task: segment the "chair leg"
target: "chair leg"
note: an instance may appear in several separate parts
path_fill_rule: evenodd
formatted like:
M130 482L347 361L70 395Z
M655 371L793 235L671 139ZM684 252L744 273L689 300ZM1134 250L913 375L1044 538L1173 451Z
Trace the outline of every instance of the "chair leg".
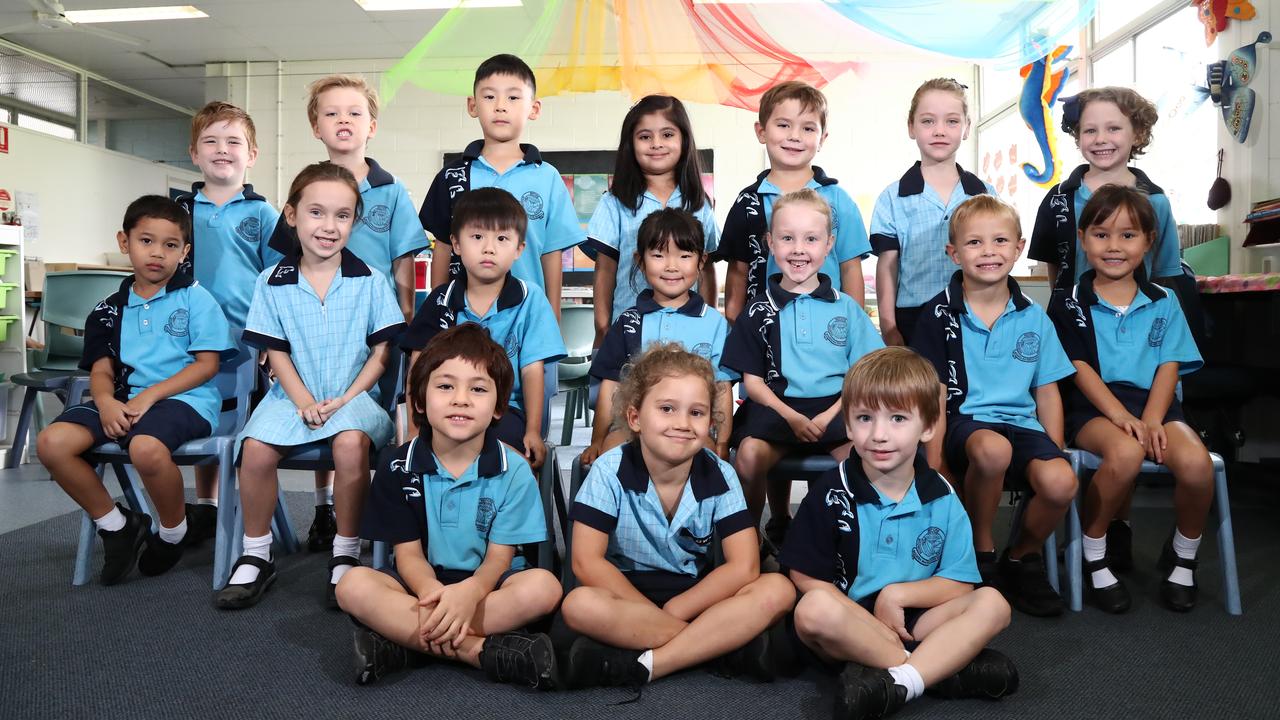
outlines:
M81 526L78 541L76 557L74 562L72 584L74 586L83 586L89 582L90 573L89 565L92 554L92 546L95 533L94 524L88 513L83 512ZM106 469L105 465L98 465L97 470L100 479L104 478Z
M1062 594L1059 577L1058 569L1056 532L1052 532L1046 537L1043 548L1043 557L1047 576L1050 584L1054 591Z
M24 394L17 425L15 429L14 439L6 457L5 468L10 469L19 467L24 453L35 401L38 391L32 388L27 388Z
M589 401L589 391L584 387L579 393L581 399L584 422L584 426L588 428L592 427L592 420L593 410Z
M292 554L298 552L299 544L296 535L293 530L285 505L283 490L279 490L275 512L272 519L272 531L284 554Z
M227 443L227 449L219 455L219 480L217 522L214 551L214 566L212 582L215 590L222 589L229 579L231 566L238 557L233 553L234 539L236 532L236 516L238 508L238 499L235 482L234 461L231 450L232 443Z
M1224 462L1220 455L1212 454L1215 479L1215 502L1217 507L1219 520L1218 541L1225 602L1228 613L1232 615L1242 615L1242 605L1237 570L1233 531Z
M388 566L388 546L386 542L380 541L374 541L371 543L372 559L372 565L373 569L381 570Z
M112 467L121 486L124 497L131 510L150 516L151 520L151 533L157 533L160 527L158 513L152 511L149 505L140 479L131 465L126 465L122 463L112 463Z
M1069 606L1073 611L1078 612L1082 609L1083 582L1082 575L1082 533L1077 504L1073 499L1067 513L1067 537L1065 557Z
M561 445L566 446L571 445L574 422L576 415L577 389L572 389L565 395L565 405L562 420L562 428Z

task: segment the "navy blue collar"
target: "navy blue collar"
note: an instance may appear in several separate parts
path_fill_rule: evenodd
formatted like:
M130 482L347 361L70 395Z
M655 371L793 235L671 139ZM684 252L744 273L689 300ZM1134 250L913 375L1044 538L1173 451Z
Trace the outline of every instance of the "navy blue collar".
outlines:
M176 272L166 284L165 289L166 294L184 288L194 285L195 281L191 274L183 272ZM122 279L118 292L122 293L126 301L136 279L136 275L131 275Z
M963 313L967 312L963 287L963 270L957 270L953 275L945 291L948 305L952 310L958 313ZM1015 311L1020 311L1031 305L1031 300L1022 293L1018 284L1010 275L1006 280Z
M781 310L800 295L784 290L780 284L782 273L776 273L769 278L767 286L766 293L776 310ZM839 295L833 288L830 278L822 273L818 273L819 287L809 294L813 298L829 302L835 302Z
M1093 288L1093 284L1096 274L1096 270L1090 269L1082 274L1075 288L1073 295L1080 304L1086 306L1091 306L1098 303L1099 299ZM1166 297L1165 291L1148 280L1144 265L1140 263L1134 272L1134 278L1140 291L1153 302Z
M1060 183L1060 191L1073 193L1081 186L1084 176L1090 167L1087 163L1076 167L1067 178ZM1164 194L1163 189L1154 184L1143 171L1130 165L1129 169L1135 177L1135 187L1149 195Z
M478 458L477 471L479 478L489 478L499 476L507 470L506 456L501 444L497 437L497 423L495 420L485 432L484 439ZM440 475L432 445L431 427L427 425L420 429L419 436L412 442L408 459L408 468L411 473L422 475Z
M911 168L906 171L899 181L898 196L905 197L924 193L925 183L922 172L922 163L918 160ZM986 186L979 177L965 170L957 164L957 168L961 185L966 195L972 196L987 193ZM945 203L949 198L941 198Z
M531 144L521 143L519 146L523 153L523 162L531 164L541 164L543 161L540 152L537 147ZM484 139L473 141L467 145L462 154L464 160L474 160L482 157L482 153L484 145Z
M879 502L880 496L865 474L861 460L856 453L851 453L849 457L840 464L840 477L845 488L858 503L870 504ZM952 489L940 475L928 465L926 460L920 453L916 453L913 466L915 487L921 506L951 493Z
M716 460L709 450L701 449L693 458L688 481L692 490L695 500L700 501L728 492L728 486ZM629 491L640 494L647 493L651 478L643 459L638 440L633 440L622 446L622 453L617 472L620 484Z
M295 253L282 259L276 266L274 271L268 280L268 284L276 286L297 284L300 276L299 272L301 257L300 253ZM346 248L342 248L341 255L340 274L345 277L355 277L368 276L372 274L368 266L353 253Z
M396 181L393 175L385 170L371 157L366 156L365 159L369 169L366 178L371 188L392 184Z
M244 199L249 200L261 201L265 202L266 198L254 191L251 184L245 182L241 191ZM192 200L206 186L206 182L201 181L193 183L190 194Z
M812 164L813 182L823 187L836 184L838 183L837 179L829 177L821 167ZM758 174L756 182L751 190L758 193L760 186L767 178L771 171L767 169Z
M524 301L527 294L527 289L523 282L515 278L509 271L505 277L503 286L496 300L496 304L499 311L515 307ZM465 308L467 281L468 275L464 272L450 283L445 292L445 303L448 308L456 313Z
M690 292L688 301L675 311L679 313L691 317L700 317L704 315L706 306L701 296L695 292ZM653 299L653 292L652 288L647 288L638 294L635 305L638 311L645 314L661 311L665 308Z

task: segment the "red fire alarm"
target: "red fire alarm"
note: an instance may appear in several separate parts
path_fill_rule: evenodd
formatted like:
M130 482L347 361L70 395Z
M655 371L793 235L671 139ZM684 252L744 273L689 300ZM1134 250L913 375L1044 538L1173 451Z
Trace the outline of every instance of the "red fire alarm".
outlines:
M9 138L8 127L0 126L0 153L8 154L9 150Z

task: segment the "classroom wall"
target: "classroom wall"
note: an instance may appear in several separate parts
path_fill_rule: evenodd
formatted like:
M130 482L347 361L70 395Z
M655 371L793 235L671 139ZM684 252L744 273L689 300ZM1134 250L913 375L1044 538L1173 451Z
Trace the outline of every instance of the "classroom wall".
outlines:
M917 149L906 133L906 113L913 90L923 80L934 77L973 78L973 65L921 55L918 60L895 58L891 63L869 64L861 75L846 75L827 86L830 135L816 162L845 187L860 205L867 220L879 192L918 158ZM374 84L395 60L266 63L220 63L207 65L206 100L225 99L245 107L255 120L260 151L249 180L273 202L278 202L295 173L308 163L324 158L323 146L312 135L305 113L307 83L332 72L363 73ZM405 85L390 104L381 109L376 137L371 141L367 152L406 183L416 204L420 203L446 152L458 151L480 135L478 122L466 115L464 98L431 93ZM621 121L633 100L615 91L544 98L540 118L527 125L526 139L545 151L616 149ZM688 105L698 146L715 150L717 215L722 223L737 191L751 182L766 165L765 155L753 132L754 113L721 105ZM975 153L971 139L961 151L961 163L972 167ZM277 110L284 120L277 124Z
M104 252L118 252L115 235L127 204L141 195L150 193L167 195L170 181L179 186L188 186L200 176L173 166L159 164L85 143L66 140L8 125L9 153L0 155L0 186L12 192L33 192L38 195L39 239L23 249L28 257L36 256L47 262L71 262L102 263Z

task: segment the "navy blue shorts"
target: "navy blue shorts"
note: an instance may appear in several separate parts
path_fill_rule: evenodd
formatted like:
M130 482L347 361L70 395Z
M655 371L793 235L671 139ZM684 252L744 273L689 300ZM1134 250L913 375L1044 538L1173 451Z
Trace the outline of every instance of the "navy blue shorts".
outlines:
M838 672L845 666L845 661L830 661L819 656L801 640L795 628L794 615L789 613L784 620L786 633L804 662L818 668L834 673ZM925 608L904 608L904 624L906 631L914 636L914 630L918 620L929 610ZM874 616L876 601L878 597L878 591L855 602ZM904 648L909 651L913 651L919 644L917 640L904 643Z
M172 453L187 441L209 436L213 432L210 424L185 402L171 398L167 398L156 403L134 423L126 435L118 440L108 437L103 427L98 409L92 401L67 409L53 421L79 425L89 430L92 435L95 448L111 442L116 442L125 449L133 438L140 435L153 437L161 441Z
M1065 417L1065 435L1069 443L1073 443L1080 430L1090 421L1104 415L1093 406L1078 390L1074 390L1069 409ZM1149 396L1149 390L1121 384L1113 383L1106 386L1131 415L1141 419ZM1175 421L1186 422L1181 403L1175 395L1163 419L1164 424Z
M896 327L902 336L905 344L909 346L912 339L921 314L925 310L923 306L906 307L898 306L895 309Z
M747 437L760 439L774 444L787 446L796 451L811 453L825 453L848 442L845 425L838 414L827 427L823 436L818 442L808 443L798 439L785 419L772 409L748 399L744 401L734 415L731 439L731 446L736 447ZM811 418L825 411L839 400L839 395L817 398L780 398L787 406L805 416Z
M990 430L1007 439L1012 447L1012 457L1005 477L1007 486L1012 490L1023 491L1031 490L1026 470L1031 460L1048 460L1059 458L1066 460L1068 456L1043 431L1031 430L1007 423L991 423L975 420L966 416L954 421L949 421L944 440L944 454L949 467L957 481L962 483L968 467L968 459L965 449L966 440L977 430Z
M444 585L452 585L474 576L474 571L453 570L440 567L433 567L436 579ZM415 593L392 566L379 570L396 580L410 595ZM512 576L520 572L530 569L529 565L521 568L510 568L501 575L495 589L501 588L504 583Z
M628 581L643 595L656 606L661 608L673 598L687 591L699 582L698 577L683 574L660 571L623 573Z

